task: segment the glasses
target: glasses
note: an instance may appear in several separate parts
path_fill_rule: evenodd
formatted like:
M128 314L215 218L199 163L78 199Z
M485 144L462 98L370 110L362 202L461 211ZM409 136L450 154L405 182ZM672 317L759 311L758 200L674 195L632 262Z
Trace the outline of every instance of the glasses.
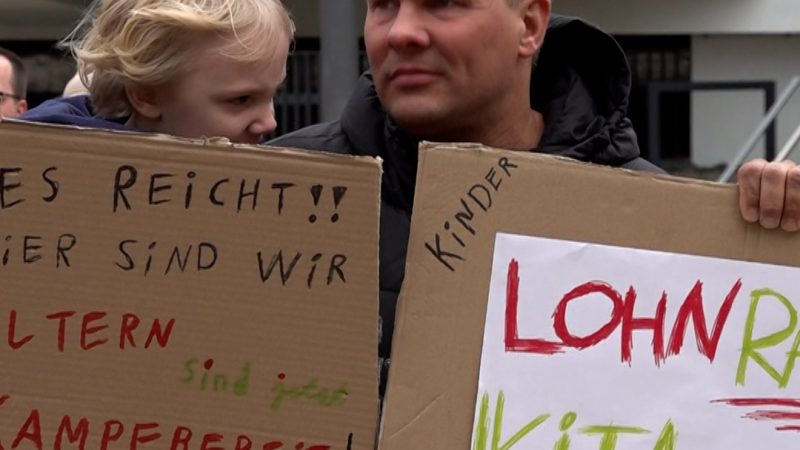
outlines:
M0 92L0 104L4 103L6 98L7 97L12 98L18 100L22 100L22 98L16 95L9 93L1 91Z

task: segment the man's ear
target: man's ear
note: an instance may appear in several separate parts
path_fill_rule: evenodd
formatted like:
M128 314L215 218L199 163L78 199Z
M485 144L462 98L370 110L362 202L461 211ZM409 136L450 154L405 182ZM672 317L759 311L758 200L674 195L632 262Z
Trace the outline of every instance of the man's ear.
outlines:
M27 100L23 99L17 102L17 114L20 115L24 114L28 109L28 105Z
M154 120L160 118L162 114L157 89L152 87L135 85L131 85L125 87L125 92L129 102L133 110L132 112L142 117Z
M519 0L519 13L521 16L523 27L519 48L520 56L525 57L532 57L536 55L541 48L547 28L551 9L551 0Z

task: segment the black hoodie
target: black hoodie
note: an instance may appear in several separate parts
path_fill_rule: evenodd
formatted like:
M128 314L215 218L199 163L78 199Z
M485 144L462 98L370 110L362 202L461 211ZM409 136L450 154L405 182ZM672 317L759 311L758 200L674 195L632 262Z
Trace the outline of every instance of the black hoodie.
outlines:
M629 67L623 52L611 36L579 19L553 15L531 79L531 107L544 115L545 129L538 148L531 151L571 157L583 161L638 170L661 171L640 157L635 133L626 115L631 82ZM418 160L418 139L405 132L384 112L373 84L371 74L367 72L361 76L340 120L311 126L272 140L271 145L297 147L346 154L380 156L383 160L382 199L380 227L380 312L382 329L379 353L386 370L390 353L396 302L403 278ZM385 371L381 381L381 395L385 387Z

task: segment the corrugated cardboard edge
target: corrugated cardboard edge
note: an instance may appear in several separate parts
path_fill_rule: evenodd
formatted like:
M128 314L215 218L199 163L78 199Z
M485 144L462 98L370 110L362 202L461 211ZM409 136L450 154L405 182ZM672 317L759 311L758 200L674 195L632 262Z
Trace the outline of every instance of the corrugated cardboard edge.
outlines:
M591 175L602 174L613 177L623 177L627 179L644 180L648 183L655 183L666 187L671 186L707 189L727 199L725 205L732 217L741 218L738 209L738 189L735 184L718 182L650 172L637 171L618 167L605 166L561 156L527 152L514 152L514 157L551 165L559 170L567 171L565 175L586 173L587 169ZM443 143L422 141L419 149L420 155L418 167L418 175L424 172L425 159L423 155L432 152L446 150L469 151L477 160L482 155L502 156L510 151L490 147L477 143ZM755 255L759 252L761 236L765 233L773 234L781 230L767 230L757 224L749 224L740 219L740 228L746 233L746 241L742 249L746 255L736 258L745 261L754 261L785 265L793 265L785 257L772 260L757 259ZM699 250L686 253L701 256L732 258L727 254ZM415 206L418 202L417 194L421 191L423 179L419 176L415 196ZM657 245L642 247L654 250L666 250ZM410 239L412 243L414 235L412 222L412 234ZM790 237L794 234L788 233L785 237ZM613 245L611 242L597 242Z
M58 136L64 136L66 132L71 137L77 137L91 135L109 136L129 142L151 143L156 142L195 147L201 146L208 150L221 151L229 151L234 148L239 155L263 155L266 151L279 153L299 158L307 158L316 159L333 157L353 161L359 164L378 165L382 177L382 159L378 157L332 153L291 147L276 147L267 145L237 144L231 142L225 138L209 138L201 139L180 137L156 133L146 133L134 131L111 130L65 125L40 123L14 119L0 118L0 127L14 131L26 132L47 131L51 132ZM380 188L380 178L378 184Z

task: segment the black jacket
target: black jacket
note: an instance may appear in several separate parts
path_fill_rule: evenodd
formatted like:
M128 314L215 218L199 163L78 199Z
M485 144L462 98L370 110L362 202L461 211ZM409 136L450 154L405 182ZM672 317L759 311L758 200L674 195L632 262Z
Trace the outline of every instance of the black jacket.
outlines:
M545 129L539 147L533 151L566 156L585 161L637 170L660 171L657 167L640 158L636 137L630 121L626 116L631 81L629 68L624 54L612 37L579 19L553 16L531 80L531 106L544 115ZM382 329L379 353L387 368L394 322L396 301L403 279L416 177L418 139L404 132L383 111L369 73L365 73L359 80L340 120L311 126L272 140L271 145L297 147L346 154L379 156L384 160L382 186L382 206L380 224L380 310ZM381 381L381 394L384 390L385 375Z

